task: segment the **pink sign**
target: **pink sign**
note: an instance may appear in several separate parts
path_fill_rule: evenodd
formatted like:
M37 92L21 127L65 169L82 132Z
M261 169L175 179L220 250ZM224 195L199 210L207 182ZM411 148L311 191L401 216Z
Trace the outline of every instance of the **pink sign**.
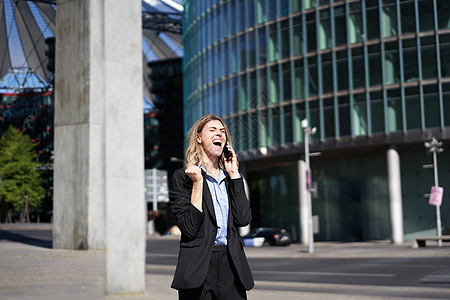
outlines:
M430 205L439 206L441 205L442 201L443 192L443 188L441 187L432 186L431 191L429 202Z

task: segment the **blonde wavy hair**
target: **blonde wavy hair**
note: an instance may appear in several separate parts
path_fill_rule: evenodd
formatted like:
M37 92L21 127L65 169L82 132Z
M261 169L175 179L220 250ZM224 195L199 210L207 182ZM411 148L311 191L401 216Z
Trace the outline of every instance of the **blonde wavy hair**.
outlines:
M189 166L199 166L202 162L203 150L201 146L197 141L197 137L201 132L206 124L211 121L216 120L220 122L224 127L226 136L226 140L231 147L232 145L231 139L230 137L230 133L226 125L223 120L219 117L213 114L209 114L204 116L195 123L191 128L188 133L187 138L187 146L185 154L185 169ZM224 164L224 157L222 153L219 159L219 166L221 169L225 169Z

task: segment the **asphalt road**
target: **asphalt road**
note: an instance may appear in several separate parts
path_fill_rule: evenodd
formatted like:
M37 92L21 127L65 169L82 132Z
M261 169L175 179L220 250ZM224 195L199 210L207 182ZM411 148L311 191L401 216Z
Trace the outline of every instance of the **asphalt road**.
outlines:
M351 295L355 297L396 297L412 299L450 299L450 248L436 248L413 250L408 246L396 247L385 243L380 245L372 243L348 244L327 244L323 243L317 248L317 254L307 254L303 246L295 244L287 247L277 247L245 248L256 283L256 288L260 290L300 293L307 293L311 295L319 295L316 299L321 299L320 295ZM173 275L177 259L179 239L175 237L147 237L146 274L167 275ZM0 231L0 239L4 239L47 248L51 248L52 235L51 230L19 230L9 229Z

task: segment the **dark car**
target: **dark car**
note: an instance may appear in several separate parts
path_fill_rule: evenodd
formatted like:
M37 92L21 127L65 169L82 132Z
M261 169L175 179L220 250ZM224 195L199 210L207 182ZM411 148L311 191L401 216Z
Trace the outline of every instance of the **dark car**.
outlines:
M252 246L256 247L263 246L287 246L293 242L292 236L284 229L276 228L256 228L251 230L248 234L243 237L244 242L246 246Z

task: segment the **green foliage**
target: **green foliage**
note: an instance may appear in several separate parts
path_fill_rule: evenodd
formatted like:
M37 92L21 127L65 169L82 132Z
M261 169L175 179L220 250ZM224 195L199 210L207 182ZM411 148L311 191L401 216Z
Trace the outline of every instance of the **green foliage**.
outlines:
M29 136L25 135L11 125L8 130L0 139L0 203L2 210L4 209L19 212L23 210L25 202L25 196L28 196L29 204L29 208L37 208L41 206L41 201L45 195L45 189L41 186L42 180L37 168L39 164L36 159L37 155L34 148L37 144L31 142Z

